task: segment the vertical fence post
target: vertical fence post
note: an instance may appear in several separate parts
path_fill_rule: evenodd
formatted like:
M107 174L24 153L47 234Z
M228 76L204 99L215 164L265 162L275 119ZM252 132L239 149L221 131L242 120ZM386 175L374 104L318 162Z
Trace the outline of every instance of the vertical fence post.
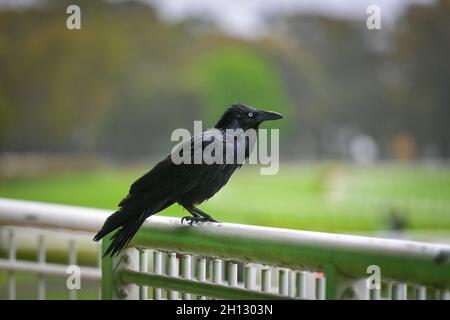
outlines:
M367 287L367 278L352 278L339 272L333 264L327 264L325 268L326 281L325 284L326 288L325 293L325 298L328 300L369 300L369 291Z
M450 290L444 290L444 292L442 294L442 299L445 300L450 300Z
M289 269L288 282L288 295L291 297L295 297L296 291L295 280L296 282L296 274L294 271L290 270Z
M69 265L76 265L77 263L77 253L76 249L75 240L73 239L72 238L69 242L69 260L68 258ZM69 290L69 299L71 300L75 300L77 295L77 289L71 289L73 290Z
M139 271L142 272L148 272L148 252L146 249L142 249L140 250L139 251ZM139 287L139 299L142 300L147 300L148 298L148 287L143 285Z
M181 269L182 277L185 279L191 279L192 273L192 259L191 255L183 255L181 258ZM183 292L182 295L182 299L185 300L191 300L191 294L189 293Z
M222 261L219 259L214 259L213 262L213 283L217 284L221 284L222 282Z
M417 285L414 289L415 297L416 300L426 300L427 290L428 289L424 286Z
M102 248L102 244L99 245L97 249L97 266L101 271L102 269L102 256L103 252ZM101 280L98 286L97 291L97 299L100 300L102 299L102 278L99 280Z
M245 266L245 272L244 270L245 275L244 284L245 288L251 290L256 290L256 271L254 266L252 265L249 265Z
M43 234L38 235L38 263L45 266L46 258L45 243L45 239ZM38 301L39 300L45 300L45 293L46 289L45 278L42 274L38 274L37 296Z
M169 253L167 256L167 261L168 265L167 268L167 272L169 276L178 278L179 276L179 262L176 253ZM178 300L179 298L179 293L176 291L167 291L167 299L170 300Z
M231 262L230 262L228 266L228 286L233 287L237 287L238 285L238 267L237 263Z
M326 280L323 276L323 274L317 274L316 272L315 277L315 291L316 300L323 300L325 299L326 291Z
M289 293L289 275L290 273L288 269L284 269L284 268L279 270L279 280L278 284L279 288L278 293L281 295L288 295Z
M197 259L196 267L197 271L197 280L201 282L205 282L206 280L206 258L202 257L201 257ZM207 298L203 296L198 296L198 300L204 300Z
M122 282L116 275L117 271L120 269L125 268L133 270L139 270L139 253L137 249L133 248L128 248L118 255L113 257L105 256L102 261L102 299L107 300L117 299L126 300L139 300L139 287L134 284L127 284ZM102 252L105 252L111 241L112 240L108 237L102 241Z
M296 273L296 296L297 298L306 299L307 297L307 272L305 271L300 271Z
M163 253L157 250L153 251L153 273L156 274L162 274L163 272ZM161 300L162 298L162 289L153 287L153 299L156 300Z
M271 292L272 290L271 272L272 272L271 268L265 267L261 270L261 290L264 292Z
M10 228L8 235L8 258L10 262L15 262L17 253L15 252L17 251L14 231ZM15 300L16 298L16 279L14 271L9 271L7 272L8 276L8 299L11 300Z
M403 283L398 283L396 282L392 284L391 288L392 292L391 294L392 300L406 300L407 298L407 285Z

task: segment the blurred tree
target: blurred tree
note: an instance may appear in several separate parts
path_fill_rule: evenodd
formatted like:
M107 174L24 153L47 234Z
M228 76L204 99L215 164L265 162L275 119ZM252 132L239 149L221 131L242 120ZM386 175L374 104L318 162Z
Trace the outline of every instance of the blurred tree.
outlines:
M397 62L401 67L401 82L404 87L402 98L403 107L400 111L407 130L415 135L422 145L437 145L438 156L444 158L450 158L450 131L449 127L450 111L450 65L449 61L450 53L450 1L440 0L431 6L413 6L400 21L396 29L396 56Z
M450 52L450 4L443 0L427 6L414 6L402 17L394 30L368 31L363 22L311 15L280 17L272 23L273 34L265 39L250 42L226 37L213 28L207 19L192 19L176 25L168 25L159 21L151 7L138 2L78 1L82 11L82 30L70 31L65 26L67 0L47 0L34 7L0 10L0 151L77 152L91 152L117 158L157 157L168 152L171 146L167 143L172 129L188 125L197 119L206 119L208 126L212 126L227 105L238 101L287 113L286 120L273 125L284 126L281 134L292 143L282 146L281 151L293 157L332 158L348 158L348 142L358 134L370 135L377 143L383 157L392 156L392 143L395 136L406 134L414 139L419 157L431 145L441 157L450 157L448 123L450 104L450 64L446 63Z
M278 45L281 49L278 59L286 87L296 110L296 137L312 136L318 157L345 157L349 155L346 147L353 135L359 132L370 135L381 141L387 140L385 129L378 126L379 122L389 119L390 102L385 93L387 89L380 71L386 59L386 53L373 48L373 42L378 40L375 35L361 27L361 22L347 21L326 17L311 15L295 15L279 22L283 27ZM297 149L302 150L303 146Z
M199 57L197 63L193 65L200 86L199 91L203 92L206 99L206 112L208 117L211 122L216 122L223 112L223 108L233 103L238 102L249 104L257 108L262 108L279 111L286 114L290 109L290 105L288 97L281 82L280 76L269 59L258 52L258 48L249 49L244 47L238 47L234 45L229 45L213 50ZM286 126L286 122L276 124L276 127L282 126Z

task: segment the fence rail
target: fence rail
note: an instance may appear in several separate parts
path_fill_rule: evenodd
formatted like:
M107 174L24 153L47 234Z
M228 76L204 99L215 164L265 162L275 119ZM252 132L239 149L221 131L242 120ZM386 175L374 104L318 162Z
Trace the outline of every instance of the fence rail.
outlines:
M446 245L345 235L251 226L225 223L206 223L193 226L183 225L178 218L154 216L147 220L130 244L130 248L114 259L104 258L102 262L102 295L104 299L166 299L245 298L258 299L285 298L330 299L351 298L364 299L449 298L450 276L450 246ZM105 210L0 199L0 226L24 226L43 229L55 229L60 231L85 232L92 234L98 230L110 212ZM4 259L0 263L0 269L7 269L9 273L21 270L40 270L37 265ZM367 279L374 267L381 272L382 287L368 290ZM86 275L98 276L95 270L87 269ZM104 249L108 244L109 238L103 242Z

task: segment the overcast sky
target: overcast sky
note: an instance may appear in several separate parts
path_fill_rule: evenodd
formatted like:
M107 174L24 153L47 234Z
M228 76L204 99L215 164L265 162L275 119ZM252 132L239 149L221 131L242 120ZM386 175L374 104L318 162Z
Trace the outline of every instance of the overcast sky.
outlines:
M430 4L434 0L140 0L140 1L153 4L158 12L161 18L167 21L178 21L191 16L206 16L210 18L224 31L232 35L251 37L264 32L264 15L269 14L288 14L301 12L308 13L315 13L357 19L364 19L368 16L366 12L368 6L375 4L381 8L382 22L389 24L409 5L416 3Z
M264 21L264 16L268 14L277 15L296 13L300 12L307 13L315 13L355 19L365 19L367 15L366 10L368 6L375 4L381 8L382 24L389 24L410 5L414 3L430 4L435 0L137 0L154 6L162 20L169 22L177 22L189 17L206 17L211 20L222 30L231 35L243 37L253 37L263 34L265 30ZM18 6L34 4L41 0L0 0L0 5L7 6ZM108 0L114 2L123 0Z

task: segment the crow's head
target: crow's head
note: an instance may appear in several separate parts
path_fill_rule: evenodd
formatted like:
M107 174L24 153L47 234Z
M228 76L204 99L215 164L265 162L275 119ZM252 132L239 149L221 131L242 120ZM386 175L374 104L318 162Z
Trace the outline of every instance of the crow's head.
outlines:
M215 127L219 129L243 129L245 130L253 128L253 129L257 129L260 124L265 121L270 120L275 120L283 118L282 114L275 112L258 110L254 108L241 103L237 103L230 106L225 112Z

